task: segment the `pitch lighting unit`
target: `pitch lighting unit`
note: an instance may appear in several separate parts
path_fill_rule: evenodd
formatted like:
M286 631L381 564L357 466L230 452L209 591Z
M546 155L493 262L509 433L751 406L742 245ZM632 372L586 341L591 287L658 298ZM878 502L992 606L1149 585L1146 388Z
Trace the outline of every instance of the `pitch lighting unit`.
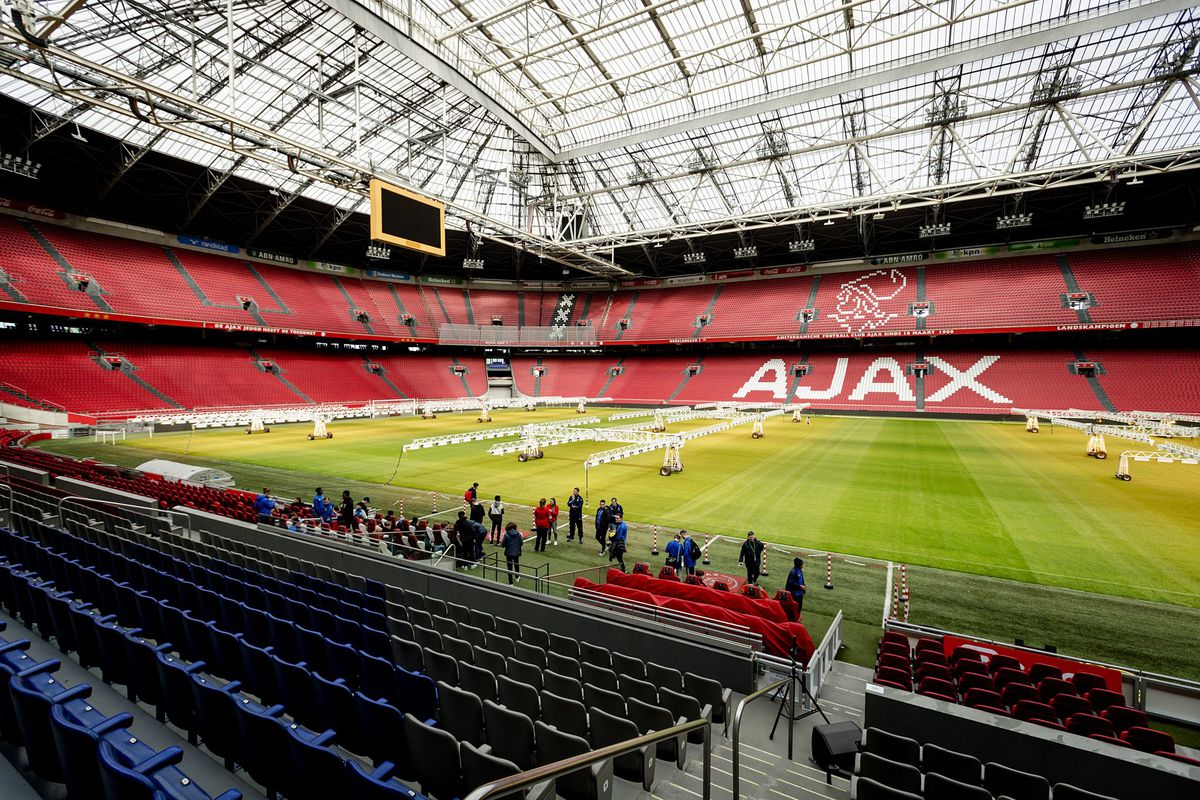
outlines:
M1032 225L1032 219L1033 215L1030 213L1021 213L998 217L996 218L996 230L1028 227Z
M924 225L919 227L919 238L933 238L941 236L949 235L951 231L951 223L936 223L934 224Z
M755 245L734 248L733 254L736 259L752 259L758 257L758 250Z
M1083 219L1092 219L1121 216L1124 215L1126 203L1123 201L1102 203L1085 206L1083 213Z
M701 252L690 252L683 255L683 263L691 265L696 265L705 263L706 259L705 253Z
M815 250L815 241L811 239L806 239L802 240L793 240L788 243L788 248L790 253L796 253L811 252Z
M391 248L385 245L371 244L366 249L366 257L375 260L388 260L392 257L392 252Z
M10 172L20 176L36 180L42 167L41 161L36 163L30 158L4 152L0 158L0 170Z
M480 258L463 258L463 268L469 270L484 270L484 260Z

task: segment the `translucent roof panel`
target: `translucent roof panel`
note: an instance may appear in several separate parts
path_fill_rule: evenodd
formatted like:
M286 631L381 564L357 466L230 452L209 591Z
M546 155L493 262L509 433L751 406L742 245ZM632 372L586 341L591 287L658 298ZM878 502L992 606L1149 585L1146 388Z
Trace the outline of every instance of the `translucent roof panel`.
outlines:
M0 21L1 93L124 140L345 208L361 203L360 193L319 176L272 170L248 151L228 152L215 113L232 115L262 134L356 165L355 173L385 174L453 204L451 225L476 214L537 236L554 237L562 213L584 211L591 245L617 245L662 233L797 219L926 197L953 198L1001 182L1135 164L1200 149L1200 89L1195 80L1200 13L1186 8L1163 15L1163 0L559 0L321 0L234 2L231 20L222 2L181 4L172 0L118 0L83 4L52 33L52 43L76 60L35 59L6 19ZM214 112L191 121L149 119L148 107L95 90L100 78L136 93L139 82ZM66 0L39 4L49 15L68 7Z

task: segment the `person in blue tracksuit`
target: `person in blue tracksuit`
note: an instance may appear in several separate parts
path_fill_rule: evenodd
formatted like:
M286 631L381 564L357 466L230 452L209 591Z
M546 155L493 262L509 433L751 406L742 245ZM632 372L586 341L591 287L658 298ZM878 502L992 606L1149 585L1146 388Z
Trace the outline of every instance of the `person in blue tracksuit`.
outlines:
M697 559L695 553L696 547L692 538L688 535L686 531L680 531L683 535L682 552L684 572L688 575L695 575Z
M567 503L569 514L569 525L568 542L572 541L577 534L578 537L577 542L581 545L583 536L583 510L584 500L577 486L573 491L572 495L568 498Z
M683 535L682 531L675 535L671 541L666 544L665 551L666 557L665 564L675 569L677 573L681 572L682 565Z
M323 488L316 487L312 505L314 517L320 518L322 521L327 523L331 521L333 516L333 508L332 504L324 495Z
M271 498L269 489L264 487L261 494L257 496L254 502L254 507L260 524L272 524L272 517L275 506L275 501Z
M613 519L615 526L610 543L610 547L609 558L610 562L615 559L623 572L627 572L626 566L624 562L624 553L627 548L627 537L628 529L626 524L620 515L616 515Z

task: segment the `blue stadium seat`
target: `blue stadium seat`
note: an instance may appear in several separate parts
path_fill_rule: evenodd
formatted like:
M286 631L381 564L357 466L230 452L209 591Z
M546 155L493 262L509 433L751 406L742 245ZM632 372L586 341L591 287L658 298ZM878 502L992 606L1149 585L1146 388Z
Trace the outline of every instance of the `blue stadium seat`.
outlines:
M288 800L330 800L339 796L344 790L344 759L328 746L335 738L334 730L327 730L320 734L297 727L289 727L287 739L292 776L292 786L288 793Z
M140 763L131 763L124 753L103 739L98 747L101 781L108 800L214 800L200 787L175 767L182 759L182 751L176 747L169 748ZM218 796L215 800L240 800L242 794L236 790L231 789Z
M165 716L171 723L187 732L189 742L195 744L197 740L195 714L190 683L192 674L204 671L207 663L200 661L189 664L165 652L157 652L156 656Z
M55 704L89 697L92 690L86 683L69 688L54 674L61 665L57 659L53 659L30 668L9 679L8 689L12 699L16 720L31 770L45 781L64 782L63 769L51 729L50 716L51 707Z

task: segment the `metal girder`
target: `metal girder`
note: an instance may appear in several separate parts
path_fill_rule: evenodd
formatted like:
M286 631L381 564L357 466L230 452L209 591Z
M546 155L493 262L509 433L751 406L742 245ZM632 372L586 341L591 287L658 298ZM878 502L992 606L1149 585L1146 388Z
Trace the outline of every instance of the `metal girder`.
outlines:
M459 91L486 109L519 134L540 153L551 159L555 149L537 132L480 86L457 66L430 48L438 46L433 42L421 42L414 38L415 29L410 20L404 20L396 10L380 0L321 0L328 5Z
M993 35L989 41L972 40L958 45L941 48L929 58L905 60L901 65L858 69L848 76L801 86L792 91L780 92L767 99L726 106L717 111L696 114L685 119L646 126L632 133L602 138L579 145L566 147L551 155L552 160L560 161L598 154L621 147L627 147L705 127L717 126L741 119L890 83L899 82L921 75L1093 33L1184 10L1194 6L1193 0L1159 0L1104 14L1083 17L1073 22L1042 27L1029 33L1012 35L1008 32Z
M85 57L51 45L37 50L35 61L49 73L42 78L8 63L0 63L0 73L14 77L54 94L84 102L120 116L133 118L223 150L321 181L351 194L366 195L366 178L377 176L402 187L408 185L400 176L336 156L311 145L170 91L131 77ZM585 272L603 275L628 275L629 271L588 252L528 233L517 227L482 215L455 202L446 202L447 214L473 223L485 236L516 247L522 244L539 256ZM18 65L29 58L24 37L14 27L0 23L0 51L15 55Z

